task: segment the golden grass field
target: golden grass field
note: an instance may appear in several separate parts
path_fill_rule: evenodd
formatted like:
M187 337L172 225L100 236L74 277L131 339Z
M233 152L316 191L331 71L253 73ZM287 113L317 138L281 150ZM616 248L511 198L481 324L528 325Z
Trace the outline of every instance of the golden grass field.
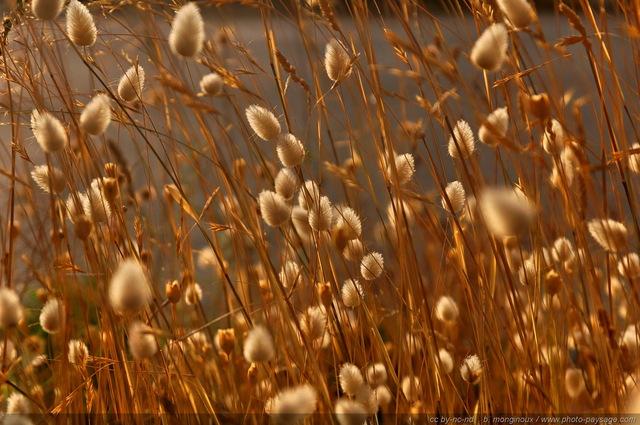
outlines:
M185 423L426 424L436 417L457 415L482 424L487 414L557 417L566 414L614 415L640 412L639 375L640 182L639 105L640 5L633 1L556 3L551 10L539 11L526 0L442 0L436 13L418 0L353 1L338 5L328 1L213 0L186 4L142 1L8 1L1 34L0 252L0 397L3 423Z

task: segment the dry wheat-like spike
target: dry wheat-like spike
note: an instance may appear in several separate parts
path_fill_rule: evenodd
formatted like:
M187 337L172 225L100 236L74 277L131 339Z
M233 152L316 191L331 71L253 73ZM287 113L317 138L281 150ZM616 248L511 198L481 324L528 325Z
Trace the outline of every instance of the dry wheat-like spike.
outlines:
M136 321L129 326L128 339L128 343L129 349L134 359L139 360L145 359L151 357L157 353L158 349L158 345L155 336L151 333L151 329L142 322Z
M617 265L618 271L621 275L631 279L637 278L640 274L640 256L636 253L631 253L621 258Z
M466 194L463 186L461 182L457 181L453 181L448 184L445 189L446 196L447 196L451 205L452 210L450 210L449 205L443 196L442 205L445 210L452 212L457 212L461 211L464 207L466 200Z
M31 176L35 183L45 192L50 193L59 194L66 188L67 182L66 176L62 171L57 168L44 165L37 165L31 173Z
M341 297L345 306L347 307L354 308L358 307L361 303L364 296L364 291L361 285L354 279L347 279L343 284L341 291Z
M317 393L315 389L307 384L295 387L286 389L280 392L268 402L269 409L268 413L271 419L277 424L286 425L299 423L315 412L317 404Z
M85 107L80 117L80 125L84 131L91 135L96 136L102 135L108 127L112 118L112 114L109 97L105 94L100 94L91 99L91 100Z
M368 413L365 407L361 403L345 398L339 398L335 405L335 413L337 421L341 425L363 425L367 419Z
M137 260L133 258L128 258L120 262L116 270L112 275L109 287L109 297L111 305L116 311L123 312L135 312L141 310L147 306L151 300L152 296L149 282L146 275L145 271Z
M352 67L351 59L346 49L342 43L336 39L330 40L325 49L324 64L328 76L333 82L337 83L348 77L351 73Z
M480 69L491 71L496 71L501 67L505 59L508 46L508 33L504 24L493 24L485 30L477 40L472 49L470 55L471 60L474 65Z
M317 204L310 208L308 217L309 219L309 224L312 229L318 232L327 231L331 229L333 222L333 207L328 197L322 196Z
M376 363L368 366L366 371L367 381L370 385L376 387L384 384L387 382L388 376L386 368L383 363Z
M224 81L222 77L218 73L212 72L202 77L199 84L202 93L208 96L216 96L221 92L224 85Z
M457 320L459 316L459 311L456 303L451 297L447 296L441 296L436 303L435 309L435 313L437 318L442 321L448 322L452 322Z
M142 66L138 65L131 66L120 79L118 87L118 94L121 99L125 101L132 101L140 99L146 80L145 72Z
M490 232L499 237L513 236L521 233L527 229L533 222L537 214L536 209L532 202L521 192L511 189L486 189L481 195L479 199L479 207L484 218L485 224Z
M295 194L297 181L295 173L291 169L287 168L282 168L278 173L275 178L274 183L276 193L283 197L284 200L290 201Z
M7 400L7 404L6 413L9 415L14 415L21 414L28 415L32 413L31 404L29 400L23 395L17 392L13 392Z
M584 37L586 38L587 36L586 30L580 18L575 11L574 11L568 6L564 3L561 2L559 5L559 11L564 14L567 18L571 26L577 31Z
M488 115L484 124L482 124L478 132L478 139L482 142L490 146L494 146L500 143L500 140L505 137L508 130L509 118L507 107L503 107L496 109Z
M443 348L439 350L438 354L439 360L444 370L447 374L449 374L453 371L454 367L454 363L453 358L450 352Z
M497 0L498 5L501 10L508 19L512 26L517 29L524 29L530 25L533 20L534 14L533 8L531 6L526 0Z
M262 139L266 141L272 141L277 139L281 131L281 126L274 114L267 109L258 105L251 105L245 111L247 119L253 131Z
M357 366L351 363L345 363L340 367L339 376L339 381L341 389L347 394L351 396L355 396L360 388L364 385L364 379L360 370Z
M479 383L483 373L483 367L481 361L477 355L473 354L468 356L463 360L460 368L460 372L462 377L464 381L469 383L475 385Z
M68 35L73 44L77 46L86 47L94 45L97 39L97 29L93 17L86 6L77 0L71 0L67 8L66 25Z
M475 150L475 139L472 131L468 123L463 120L459 120L453 130L453 135L449 138L448 149L449 155L453 158L462 159L471 156Z
M31 127L38 143L44 152L51 153L56 152L66 147L68 143L68 138L64 127L60 121L49 113L45 111L41 112L33 109L31 117Z
M17 326L23 317L23 310L17 293L13 289L5 288L0 288L0 327L4 329Z
M548 123L542 138L542 146L545 151L550 154L557 154L564 148L565 142L565 136L564 131L561 124L557 120L553 119Z
M60 332L62 325L64 308L58 299L51 299L42 308L39 318L40 325L44 331L50 334L54 334Z
M279 273L279 277L280 281L285 288L294 287L300 278L301 274L302 267L297 263L295 261L289 260L282 267Z
M31 0L31 8L33 15L42 20L49 21L55 20L57 16L61 13L64 7L65 1L63 0Z
M601 247L608 251L615 252L623 251L627 247L628 232L626 227L623 223L610 219L594 219L588 222L588 229L591 235Z
M404 395L410 402L414 402L420 400L421 386L420 380L417 377L413 376L405 376L401 382L401 388Z
M204 28L204 22L199 9L195 3L187 3L176 12L172 25L172 28L168 40L172 52L185 58L189 58L197 55L202 49L205 37Z
M377 252L373 252L362 258L361 265L360 269L361 274L365 280L373 280L380 276L382 273L384 265L384 260L382 254Z
M265 327L261 326L257 326L249 331L244 343L243 354L246 361L250 363L261 363L270 361L275 355L275 349L272 337Z
M567 393L570 398L575 399L579 397L586 389L582 371L580 369L572 368L568 368L565 374L565 385Z
M272 191L264 190L258 195L258 200L261 216L268 225L272 227L280 227L289 221L291 214L291 207L282 196Z
M395 161L395 165L397 173L399 185L403 185L410 182L415 172L415 162L414 158L412 154L407 153L396 156ZM392 174L391 165L387 169L387 176L390 181L393 181Z
M358 214L351 207L345 206L341 206L338 210L336 225L336 227L342 229L344 232L344 237L348 240L352 240L356 239L360 237L362 233L362 225L361 220Z
M288 134L281 135L277 137L277 147L276 149L278 157L283 166L292 168L300 165L304 160L306 153L305 148L301 141L297 139L294 135L287 133Z

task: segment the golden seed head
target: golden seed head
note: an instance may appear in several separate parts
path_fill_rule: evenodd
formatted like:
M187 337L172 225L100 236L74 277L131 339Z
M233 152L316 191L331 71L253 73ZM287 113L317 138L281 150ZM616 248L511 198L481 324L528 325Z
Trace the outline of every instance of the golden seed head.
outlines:
M218 330L217 336L219 345L222 351L230 355L234 349L236 340L235 331L232 327L228 329L222 329Z
M174 282L167 282L165 290L168 301L173 304L177 304L181 298L181 289L177 280L172 281Z

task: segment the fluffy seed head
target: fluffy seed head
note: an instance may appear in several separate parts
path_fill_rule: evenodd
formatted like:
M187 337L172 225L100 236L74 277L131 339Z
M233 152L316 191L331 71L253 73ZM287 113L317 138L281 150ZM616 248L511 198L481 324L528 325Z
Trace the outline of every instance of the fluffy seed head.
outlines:
M331 229L333 221L333 209L330 201L327 196L322 196L317 204L309 209L309 224L312 229L319 232L322 231L326 231Z
M573 258L575 254L573 246L571 242L565 237L560 237L555 240L551 251L554 261L562 263L569 261Z
M387 373L386 368L383 363L376 363L368 366L366 371L368 383L372 386L379 386L385 384L388 378L388 374Z
M486 189L479 199L479 207L482 212L486 225L490 232L499 237L514 236L526 230L533 222L536 216L536 211L533 204L521 192L514 189Z
M497 71L501 66L505 59L508 46L508 33L504 24L494 24L485 29L474 45L470 54L470 58L473 64L480 69L491 71Z
M258 200L261 216L268 225L272 227L279 227L288 222L291 215L291 208L282 196L272 191L264 190L258 195Z
M0 346L0 362L2 358L6 360L6 364L8 364L14 361L17 357L17 351L13 343L9 340L7 340L6 343L6 357L5 354L5 350L4 341Z
M629 167L634 173L639 174L640 174L640 153L629 154L628 161ZM636 149L640 150L640 144L638 143L634 143L631 147L631 149Z
M215 96L221 92L224 84L222 77L218 73L213 72L203 76L199 83L202 93L208 96Z
M475 385L479 383L482 376L483 370L482 364L476 354L470 355L463 360L460 368L460 372L463 380L471 384Z
M446 185L445 191L446 195L449 199L453 212L458 212L463 209L466 201L466 194L463 186L461 182L457 181L453 181ZM443 197L442 201L442 205L445 210L450 211L449 205Z
M61 13L64 7L64 0L32 0L31 4L31 8L33 15L42 20L48 21L53 20Z
M201 286L197 283L193 283L188 285L185 291L184 297L187 305L197 305L202 299L203 294Z
M143 90L145 85L146 78L144 69L139 65L131 66L120 79L118 87L118 94L121 99L125 101L132 101L140 99Z
M172 24L172 28L168 40L171 50L177 55L187 58L197 55L202 49L205 35L204 30L204 22L198 7L195 3L187 3L177 11Z
M31 413L31 404L25 396L17 392L13 392L7 400L7 405L6 412L8 415L17 414L25 414L27 415Z
M44 165L37 165L31 173L32 178L39 188L40 187L44 192L58 194L65 189L67 182L65 174L57 168Z
M421 385L419 379L414 376L405 376L401 382L401 386L403 394L410 402L414 402L419 400L420 396L421 389Z
M444 370L447 374L449 374L453 371L454 365L453 357L452 356L450 352L445 349L440 349L438 354L440 362Z
M346 398L340 398L335 405L335 412L337 421L341 425L363 425L367 419L368 413L364 406L360 403Z
M374 391L377 399L377 404L382 407L385 407L389 405L393 399L393 395L392 395L390 390L386 385L382 385L377 387Z
M77 46L91 46L96 43L97 35L97 29L93 17L86 6L77 0L71 0L67 8L66 27L68 35L73 44Z
M354 308L359 306L361 302L364 297L364 291L361 285L354 279L347 279L343 284L341 291L341 296L344 303L346 307Z
M102 191L103 187L102 181L98 179L93 179L91 186L87 191L83 197L81 197L84 212L89 216L94 223L106 222L111 215L111 208L108 202L105 198Z
M44 331L50 334L54 334L59 332L62 326L64 308L57 299L51 299L42 308L39 320L41 326Z
M376 395L372 389L369 385L362 385L355 396L355 400L363 406L369 415L375 414L379 408Z
M87 104L80 117L80 125L84 131L91 135L98 136L103 134L106 130L111 122L112 116L109 97L105 94L99 94L91 99L91 101ZM79 3L77 0L73 2Z
M300 326L303 333L309 340L314 341L321 340L325 335L327 324L327 319L326 315L322 310L322 309L316 306L313 306L308 308L305 314L303 314L300 320Z
M261 138L266 141L271 141L276 139L279 135L281 131L281 126L274 114L266 108L256 105L251 105L246 110L246 117L253 131Z
M347 242L345 247L343 251L343 255L347 260L352 261L361 261L364 256L365 251L363 242L358 239L354 239Z
M336 83L348 77L351 72L351 59L345 47L337 39L333 39L326 45L324 63L325 68L330 79Z
M300 189L298 197L298 203L300 207L308 211L310 208L318 203L320 199L320 191L316 183L312 180L308 180L304 183L304 187Z
M279 159L283 166L292 168L298 166L303 162L306 153L304 146L301 141L297 139L294 135L287 133L277 137L277 146L276 151Z
M517 29L524 29L530 25L533 19L534 13L532 8L526 0L497 0L498 5L501 10L508 19L512 26Z
M536 282L536 280L538 273L536 265L534 259L526 259L523 263L519 270L518 275L520 283L525 286L531 285Z
M356 239L360 237L362 232L362 225L361 220L359 216L356 211L349 207L345 206L340 206L338 213L338 217L336 223L336 227L344 230L344 235L348 240L352 240Z
M377 252L373 252L363 257L361 262L361 266L360 270L362 275L365 280L373 280L380 276L382 273L384 265L384 260L382 254Z
M627 229L623 223L609 219L594 219L588 222L588 229L591 235L601 247L608 251L617 252L624 250L627 245L628 233Z
M463 120L459 120L454 128L453 133L449 140L448 147L449 155L453 158L461 159L471 156L475 150L475 139L472 131L468 123Z
M14 290L6 288L0 288L0 327L5 329L10 327L17 326L23 317L23 312L18 295Z
M261 363L270 361L275 355L275 349L272 337L271 336L267 329L262 326L257 326L249 331L244 343L243 355L247 362L252 363Z
M285 389L277 394L269 403L270 407L269 415L275 423L284 425L299 423L309 416L316 410L317 402L317 393L315 389L309 385L305 384L297 387Z
M559 121L553 119L548 123L542 138L542 146L545 151L550 154L558 154L564 148L565 142L565 136L563 128Z
M282 284L286 288L293 287L299 279L301 275L302 268L299 264L294 261L289 260L282 267L279 273L279 278Z
M626 277L631 279L636 278L640 275L640 256L636 253L630 253L622 258L618 263L618 272L622 275Z
M582 371L578 369L574 368L568 368L565 374L565 386L568 394L570 398L574 399L580 396L586 389L585 384L583 377Z
M158 350L157 342L153 334L150 333L150 328L140 321L137 321L130 325L129 329L128 340L129 349L134 359L141 360L153 356Z
M89 357L89 353L88 349L86 345L83 341L77 339L69 341L68 352L68 362L78 367L84 367L86 364Z
M284 199L288 201L292 199L295 193L296 189L296 177L293 171L287 168L283 168L277 174L274 182L276 193L280 195Z
M341 389L347 394L351 396L355 396L359 390L364 384L364 379L360 370L357 366L351 363L344 363L341 367L339 373L339 381Z
M33 109L31 117L31 127L38 143L43 150L48 153L56 152L64 148L68 143L68 138L65 130L61 122L56 118L46 111L42 112Z
M500 140L505 137L508 129L509 117L507 107L503 107L495 110L487 116L486 121L480 128L478 132L478 139L485 144L492 146L499 144Z
M412 154L407 153L396 156L395 161L395 165L398 177L398 181L399 185L403 185L410 182L415 172L415 162L414 158ZM387 176L390 181L393 181L392 170L390 166L387 169Z
M456 303L451 297L447 296L441 296L438 300L436 304L435 310L437 318L442 321L452 322L456 320L459 316L459 311Z
M109 289L109 296L112 307L117 311L122 312L136 312L146 307L149 303L152 296L147 277L142 267L138 261L132 258L121 261L111 279Z

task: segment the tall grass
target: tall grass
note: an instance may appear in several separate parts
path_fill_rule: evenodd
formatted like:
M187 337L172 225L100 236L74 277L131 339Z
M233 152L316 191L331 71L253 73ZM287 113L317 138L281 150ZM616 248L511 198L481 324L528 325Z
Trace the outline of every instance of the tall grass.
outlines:
M2 58L1 239L2 394L10 420L35 422L64 414L73 423L106 414L126 423L181 417L187 422L264 423L268 414L281 423L393 423L432 415L618 413L638 408L628 402L638 380L639 258L637 103L638 9L630 2L560 3L542 12L518 0L446 2L435 12L421 1L390 0L383 2L201 1L178 11L183 4L102 0L57 14L55 0L14 3L4 19Z

